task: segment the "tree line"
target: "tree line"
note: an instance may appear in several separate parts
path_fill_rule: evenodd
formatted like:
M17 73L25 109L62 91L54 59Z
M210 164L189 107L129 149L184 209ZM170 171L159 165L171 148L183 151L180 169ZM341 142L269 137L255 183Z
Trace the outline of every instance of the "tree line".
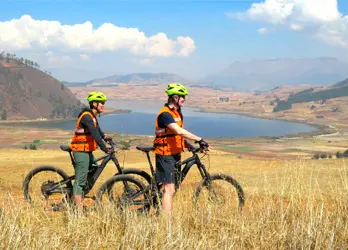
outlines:
M5 60L5 62L9 63L12 60L14 60L20 64L24 64L28 66L40 69L41 66L36 62L32 61L22 57L17 57L17 56L14 52L13 54L8 52L2 51L0 54L0 59Z
M6 63L10 63L12 61L10 60L17 61L15 62L19 65L24 65L38 69L42 71L47 74L52 75L52 73L44 69L41 69L41 65L38 65L40 64L36 62L22 57L16 57L18 56L14 53L10 53L5 51L2 51L0 54L0 60L4 60Z

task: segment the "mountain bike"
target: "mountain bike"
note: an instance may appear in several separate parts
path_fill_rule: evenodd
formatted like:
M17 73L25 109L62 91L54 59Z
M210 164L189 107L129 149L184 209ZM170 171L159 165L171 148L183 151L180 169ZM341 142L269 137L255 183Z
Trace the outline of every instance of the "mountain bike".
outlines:
M175 174L175 193L180 188L181 184L194 164L197 166L202 179L196 187L193 195L193 199L196 209L199 204L199 197L203 198L203 203L208 202L220 206L224 204L230 208L234 206L236 207L237 211L242 211L245 202L245 198L243 190L240 184L231 176L224 174L210 174L201 160L207 153L207 149L196 148L190 144L188 144L188 151L192 152L192 156L182 161L177 162ZM152 176L151 182L146 187L134 190L130 193L123 192L119 197L115 197L111 190L115 185L127 180L127 176L123 175L112 177L109 179L102 185L97 193L96 201L98 203L102 202L104 195L119 208L124 209L129 209L133 208L138 211L148 211L152 207L158 209L161 203L162 195L162 191L163 183L157 182L156 178L155 171L150 158L150 152L155 149L152 147L145 147L137 146L136 148L146 154ZM232 188L232 191L224 191L222 186L227 184L227 187ZM205 153L200 159L198 152ZM224 199L224 195L230 196ZM201 194L206 191L208 194ZM120 187L115 190L120 191Z
M44 200L46 206L50 206L54 210L59 210L62 204L66 205L73 201L73 186L72 182L75 178L75 175L70 176L61 169L54 166L44 166L36 167L28 173L25 178L23 184L24 197L31 205L40 204ZM87 182L84 192L85 197L91 190L108 163L112 160L117 170L116 176L124 174L128 175L123 184L125 190L131 189L131 186L144 187L143 182L151 184L151 176L144 171L132 168L122 168L120 165L118 160L115 155L115 145L111 140L106 143L110 145L109 153L99 158L95 159L91 165L88 173ZM60 149L69 153L72 164L74 167L75 163L72 152L68 146L62 145L61 144ZM38 183L35 185L36 178ZM131 175L138 176L135 178ZM35 195L39 196L34 198ZM96 197L90 197L94 199Z

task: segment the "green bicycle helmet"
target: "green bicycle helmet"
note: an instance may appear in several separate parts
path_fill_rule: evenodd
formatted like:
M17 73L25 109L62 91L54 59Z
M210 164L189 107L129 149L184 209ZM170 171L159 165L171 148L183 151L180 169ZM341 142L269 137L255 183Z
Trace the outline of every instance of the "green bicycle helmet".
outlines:
M188 95L188 91L186 87L183 85L179 83L170 83L167 87L165 91L168 95L168 96L175 95L185 96Z
M92 101L99 102L104 102L108 99L107 98L102 92L90 92L88 95L87 99L89 103L94 102Z

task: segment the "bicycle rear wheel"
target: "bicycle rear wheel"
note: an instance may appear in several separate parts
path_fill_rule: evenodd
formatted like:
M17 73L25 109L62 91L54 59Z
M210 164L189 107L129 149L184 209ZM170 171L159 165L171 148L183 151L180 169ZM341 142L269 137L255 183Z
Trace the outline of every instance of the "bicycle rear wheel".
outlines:
M148 192L145 191L145 187L143 183L129 175L125 174L121 174L112 177L105 182L98 190L96 200L98 205L106 204L110 204L121 210L134 211L143 211L148 209Z
M193 197L196 208L200 207L207 208L211 209L214 205L219 213L223 213L224 211L228 212L235 211L242 211L245 201L244 193L242 188L240 184L234 179L230 176L222 174L217 174L215 175L211 175L210 180L206 178L202 180L199 184L196 189Z
M33 206L44 206L45 209L56 209L64 203L68 203L71 201L72 193L72 184L70 179L69 181L69 176L62 170L53 166L41 166L34 169L28 173L24 180L23 185L24 198Z

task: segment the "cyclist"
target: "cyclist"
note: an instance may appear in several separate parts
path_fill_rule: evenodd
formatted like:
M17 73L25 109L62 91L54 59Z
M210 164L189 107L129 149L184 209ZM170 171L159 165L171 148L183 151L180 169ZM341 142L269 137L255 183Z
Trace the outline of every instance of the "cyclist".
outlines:
M94 158L92 152L96 150L98 146L106 153L108 153L108 149L103 141L111 141L112 139L104 134L100 128L96 116L104 111L104 106L107 98L102 92L90 92L87 98L89 104L89 108L84 108L79 115L76 124L75 134L72 139L69 147L73 152L75 163L75 181L73 187L73 191L75 203L78 208L83 208L83 195L84 189L87 183L87 175Z
M183 117L181 109L184 105L188 91L186 87L179 83L172 83L167 86L165 91L169 97L167 102L158 113L155 123L156 131L156 136L154 142L154 151L156 155L156 177L158 181L163 183L164 190L162 204L164 212L168 214L172 211L172 202L175 191L175 187L174 172L176 163L181 159L181 154L188 145L185 139L193 140L200 145L201 148L209 148L208 142L184 129L183 122Z

